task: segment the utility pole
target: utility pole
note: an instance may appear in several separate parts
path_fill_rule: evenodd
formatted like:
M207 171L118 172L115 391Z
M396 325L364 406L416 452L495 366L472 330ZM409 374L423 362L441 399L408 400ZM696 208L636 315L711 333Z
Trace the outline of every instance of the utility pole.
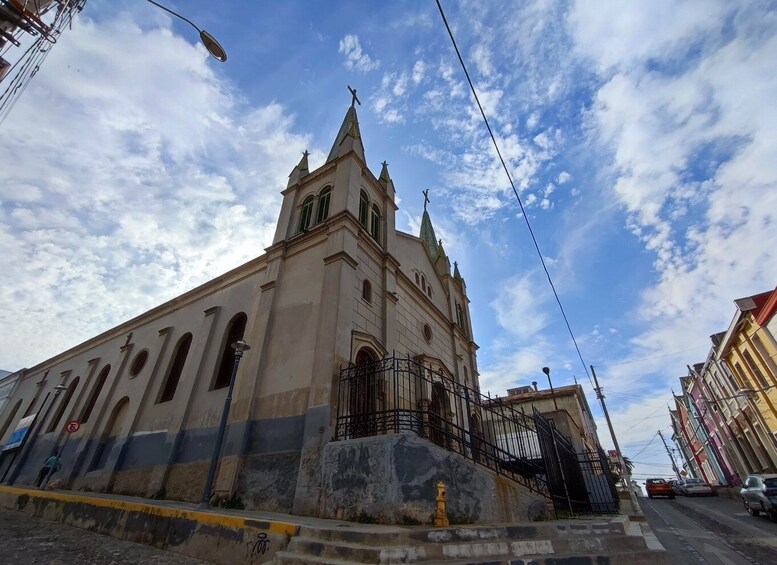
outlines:
M604 399L604 395L601 390L593 365L590 365L591 370L596 387L595 392L597 397L600 401L602 408L613 442L624 476L624 480L635 512L642 513L636 499L636 495L631 486L631 478L629 470L626 465L615 434L606 406Z
M671 461L672 467L675 473L678 480L682 478L676 465L676 463L666 442L660 429L658 433L661 438L663 444Z

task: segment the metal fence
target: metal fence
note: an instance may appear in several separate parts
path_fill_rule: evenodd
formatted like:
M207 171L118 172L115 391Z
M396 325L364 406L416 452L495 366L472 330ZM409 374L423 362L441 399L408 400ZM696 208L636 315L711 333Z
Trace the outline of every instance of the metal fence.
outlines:
M335 440L343 440L389 433L412 432L448 450L459 454L517 482L532 491L551 499L557 511L574 513L609 512L614 502L604 500L608 491L604 486L609 475L606 461L575 453L570 442L565 438L538 412L528 415L497 397L485 396L475 389L457 382L441 369L436 369L409 358L386 357L377 361L352 365L341 370L339 385ZM593 498L601 502L593 503L589 488L594 488L597 494ZM607 473L606 478L600 474L602 468Z

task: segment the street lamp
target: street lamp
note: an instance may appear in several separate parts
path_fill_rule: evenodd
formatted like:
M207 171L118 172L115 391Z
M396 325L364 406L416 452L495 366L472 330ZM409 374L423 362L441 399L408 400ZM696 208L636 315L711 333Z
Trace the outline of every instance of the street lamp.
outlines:
M543 367L542 372L546 375L548 379L552 397L553 399L555 410L558 410L555 394L551 380L549 367Z
M210 495L215 477L218 460L224 436L231 403L233 389L236 375L239 364L244 352L251 348L241 339L230 346L235 350L233 367L228 390L225 400L224 406L216 440L211 460L207 478L199 508L209 508Z
M7 484L12 485L18 476L28 457L33 445L39 434L41 428L45 423L51 410L62 391L67 390L67 386L60 384L54 387L54 396L51 402L48 406L39 424L30 434L30 441L20 448L20 458L9 478ZM34 423L37 423L37 416Z
M745 398L751 409L758 420L762 428L764 434L768 435L771 439L772 443L777 451L777 439L767 425L763 415L756 405L754 399L757 392L763 392L774 387L767 387L762 389L754 390L748 387L743 387L736 392L734 396L740 396Z
M201 29L190 20L153 0L145 0L148 2L175 16L189 24L197 30L200 36L201 41L211 55L219 61L224 62L227 60L227 55L224 49L214 37L208 32Z

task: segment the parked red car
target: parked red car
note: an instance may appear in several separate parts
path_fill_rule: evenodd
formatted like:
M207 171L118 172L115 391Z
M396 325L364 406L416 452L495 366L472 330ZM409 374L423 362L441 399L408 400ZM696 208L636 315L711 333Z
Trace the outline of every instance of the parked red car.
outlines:
M645 484L648 498L652 499L657 496L664 496L674 500L675 494L670 484L665 479L659 478L649 478Z

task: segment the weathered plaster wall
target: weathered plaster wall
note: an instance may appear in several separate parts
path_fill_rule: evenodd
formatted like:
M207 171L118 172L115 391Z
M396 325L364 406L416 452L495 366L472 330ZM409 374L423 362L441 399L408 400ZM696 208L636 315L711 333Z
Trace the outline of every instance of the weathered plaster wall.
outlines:
M324 449L322 460L323 488L321 507L321 517L351 520L368 519L386 523L400 523L409 518L428 524L435 510L436 484L441 480L446 487L448 515L464 522L477 523L529 520L545 514L545 498L460 456L442 449L412 434L397 434L329 443Z

